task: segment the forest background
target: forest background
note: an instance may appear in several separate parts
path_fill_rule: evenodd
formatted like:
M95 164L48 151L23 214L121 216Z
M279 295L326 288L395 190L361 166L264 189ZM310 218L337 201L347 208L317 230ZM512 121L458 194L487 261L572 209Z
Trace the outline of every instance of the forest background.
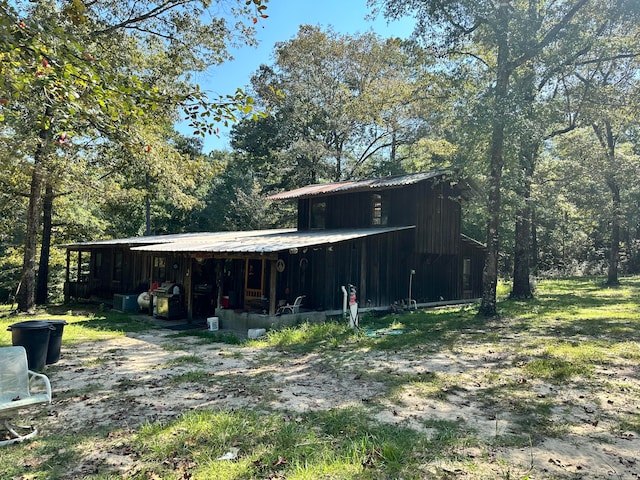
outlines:
M512 280L514 297L531 297L530 277L604 274L612 285L620 274L640 273L640 125L637 113L639 97L640 5L636 0L488 1L450 1L369 0L371 12L390 19L413 16L417 27L412 39L383 38L374 33L340 34L327 27L302 25L294 38L275 45L272 57L252 75L250 90L210 99L197 85L195 73L226 60L230 44L252 42L254 27L269 16L266 0L102 2L62 1L0 2L0 57L0 217L0 301L17 301L23 311L60 299L65 260L61 244L86 240L181 232L260 229L295 225L295 206L266 202L267 195L309 184L448 168L477 183L477 195L463 206L464 233L488 245L482 313L495 314L495 282L499 276ZM215 134L220 125L231 125L231 151L202 152L202 135ZM185 118L193 134L178 133L174 126Z

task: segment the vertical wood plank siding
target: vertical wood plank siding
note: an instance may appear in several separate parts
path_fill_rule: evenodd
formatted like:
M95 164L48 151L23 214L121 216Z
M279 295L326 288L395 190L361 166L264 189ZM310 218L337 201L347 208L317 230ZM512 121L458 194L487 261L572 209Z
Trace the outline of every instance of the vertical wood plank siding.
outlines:
M341 310L343 301L341 286L355 285L360 306L386 306L408 298L410 278L412 282L411 297L419 303L481 295L484 254L482 246L476 242L461 239L461 205L456 199L460 192L448 182L435 179L376 191L358 191L298 200L298 230L303 231L310 229L312 203L326 201L325 230L416 226L412 229L370 236L350 241L278 252L278 258L284 261L284 269L267 276L263 296L275 291L276 301L292 303L298 295L304 295L304 308L322 310ZM86 297L93 296L111 298L114 293L138 293L148 289L154 254L132 251L125 245L82 249L82 255L92 255L91 274L80 282L68 281L64 291L81 293ZM229 273L223 280L232 308L246 307L243 297L246 255L242 258L218 256L220 276L224 265ZM191 254L169 254L162 255L166 261L166 276L152 281L169 280L184 284L189 291ZM464 258L470 259L471 271L470 280L472 288L463 289L462 278ZM122 277L114 279L116 255L122 255ZM377 199L376 221L374 226L374 194ZM271 273L273 256L264 266ZM250 258L264 258L257 253ZM71 263L78 256L70 255Z

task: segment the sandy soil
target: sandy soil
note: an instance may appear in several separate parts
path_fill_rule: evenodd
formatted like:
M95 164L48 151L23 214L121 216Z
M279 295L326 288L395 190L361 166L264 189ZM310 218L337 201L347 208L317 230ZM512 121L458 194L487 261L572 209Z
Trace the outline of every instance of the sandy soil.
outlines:
M344 350L329 356L314 354L299 355L266 349L220 344L203 344L195 337L171 337L175 332L163 328L101 342L83 344L70 349L63 348L61 360L48 371L54 390L54 402L42 427L43 433L58 431L81 433L96 426L107 425L112 429L133 429L148 421L169 420L190 409L264 407L290 413L357 405L371 405L372 412L379 421L410 427L430 435L434 432L425 426L425 419L459 421L487 440L518 431L518 399L504 398L497 403L487 403L487 387L499 392L500 384L523 382L523 402L539 399L551 403L553 421L564 428L562 435L538 439L529 448L469 447L460 452L462 458L472 458L476 466L473 472L466 465L444 460L424 467L435 478L520 478L529 473L531 478L604 479L640 479L640 433L620 430L615 421L622 414L640 415L640 370L637 364L620 358L595 375L600 386L573 384L555 386L518 377L517 359L509 348L489 348L470 344L452 351L429 353L411 351L388 353ZM399 393L388 399L381 395L382 386L376 382L376 371L388 375L430 375L445 380L436 396L421 391L419 383L406 383ZM78 477L93 463L113 464L126 473L134 461L126 451L114 452L97 446L75 473ZM170 380L190 372L208 375L207 387L197 383ZM189 355L204 359L203 364L184 361Z

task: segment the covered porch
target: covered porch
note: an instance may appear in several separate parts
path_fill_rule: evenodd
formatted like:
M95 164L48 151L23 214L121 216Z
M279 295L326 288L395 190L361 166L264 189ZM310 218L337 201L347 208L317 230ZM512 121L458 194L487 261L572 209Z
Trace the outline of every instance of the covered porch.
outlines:
M114 301L114 308L135 311L139 310L138 299L146 294L149 302L142 310L159 318L196 320L216 316L224 329L242 330L293 325L303 320L321 321L329 315L340 315L343 301L341 286L354 284L364 291L369 270L367 257L380 258L376 251L387 251L388 243L373 239L392 238L412 229L405 227L326 231L275 230L246 232L228 232L174 235L82 243L67 246L68 259L65 292L67 299L80 298ZM293 304L298 296L304 296L299 312L279 311L280 306Z

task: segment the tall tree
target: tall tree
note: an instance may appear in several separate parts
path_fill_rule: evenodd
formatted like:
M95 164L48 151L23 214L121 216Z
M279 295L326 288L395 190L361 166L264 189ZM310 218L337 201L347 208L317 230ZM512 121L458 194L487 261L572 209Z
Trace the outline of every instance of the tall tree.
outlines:
M408 142L421 120L417 113L419 93L426 97L426 88L418 88L423 58L398 39L383 40L374 34L342 35L333 31L305 25L292 40L276 44L273 65L263 65L253 78L252 83L258 100L273 107L274 117L248 125L239 124L232 133L232 146L248 155L257 163L264 164L263 160L276 158L282 171L280 184L276 181L268 182L281 189L304 184L364 176L375 170L383 153L388 157L401 145Z
M58 141L72 132L76 136L95 135L96 131L106 140L125 143L131 126L159 108L172 115L178 108L187 107L191 124L200 132L214 130L213 121L226 121L235 118L234 111L249 112L253 103L240 92L225 98L209 100L189 80L189 73L224 60L227 44L233 33L223 18L205 15L209 2L202 1L134 2L119 4L38 1L34 2L9 2L2 0L0 4L0 55L3 67L0 86L5 95L1 103L0 118L11 132L29 132L36 142L33 146L23 263L18 309L32 312L35 304L35 266L42 193ZM249 3L254 17L265 16L263 1L255 0Z
M576 42L575 31L579 31L579 40L599 36L600 22L580 21L580 19L606 18L609 22L616 22L625 14L636 8L635 2L628 1L610 2L590 0L567 0L559 2L551 1L502 0L495 2L479 2L475 0L461 0L455 1L433 0L422 2L410 0L369 0L369 4L382 10L387 17L394 19L407 15L414 15L417 21L415 33L432 47L447 55L450 60L477 61L491 73L491 81L486 87L486 107L492 118L487 153L488 186L487 255L483 277L483 296L479 311L482 316L497 315L496 292L500 246L500 214L503 189L504 149L507 137L510 133L508 127L519 106L512 101L512 81L516 72L531 61L541 68L545 66L538 62L544 51L552 45L573 45L576 56L584 47L584 43Z

